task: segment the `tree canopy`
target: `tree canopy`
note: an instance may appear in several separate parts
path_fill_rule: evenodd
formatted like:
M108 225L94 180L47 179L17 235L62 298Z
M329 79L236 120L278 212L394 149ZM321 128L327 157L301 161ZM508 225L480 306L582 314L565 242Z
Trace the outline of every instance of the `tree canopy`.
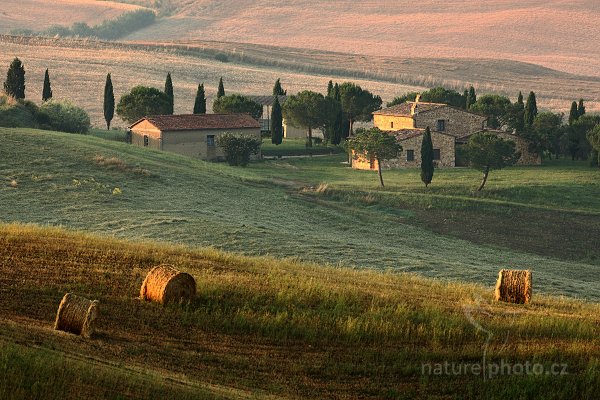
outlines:
M508 166L514 165L520 157L520 153L516 152L516 146L514 142L503 139L494 134L482 132L472 135L465 148L465 154L471 166L483 172L483 179L477 191L481 191L484 187L490 171L501 169Z
M140 86L136 86L128 93L122 96L116 108L117 113L125 122L132 123L146 116L153 115L167 115L171 108L170 100L167 94L155 88Z
M243 113L250 114L254 119L258 120L262 116L263 110L263 106L247 97L237 94L218 97L213 103L213 112L226 114L237 113Z
M600 168L600 124L597 124L595 127L588 131L587 136L587 138L591 145L598 155L598 165Z
M386 160L397 158L402 150L402 146L398 142L395 136L386 133L375 127L370 129L361 128L356 131L356 134L349 138L347 142L349 149L353 151L353 157L356 159L360 157L365 157L370 160L376 160L378 167L378 174L381 186L384 187L384 183L382 175L382 162Z
M370 121L372 117L372 112L373 112L381 108L382 101L380 97L372 94L368 90L364 90L359 86L351 82L346 82L339 85L340 99L342 109L345 116L349 121L351 134L353 130L353 125L355 121Z
M475 89L467 91L467 95L458 92L454 90L443 88L445 87L436 87L423 92L422 91L420 100L426 102L441 103L464 109L466 108L467 100L473 105L476 100ZM415 92L410 92L402 96L397 97L387 104L388 107L398 104L404 103L408 101L414 101L416 97L419 93ZM470 93L471 97L468 99Z
M326 97L319 93L311 91L302 91L296 95L292 95L288 97L283 107L283 117L294 127L307 129L308 146L312 146L312 130L318 128L324 129L325 126L335 120L341 104L331 97Z
M492 128L498 128L508 121L508 116L512 108L512 103L507 97L493 94L488 94L479 97L475 103L471 106L470 111L482 114L488 116L488 126Z

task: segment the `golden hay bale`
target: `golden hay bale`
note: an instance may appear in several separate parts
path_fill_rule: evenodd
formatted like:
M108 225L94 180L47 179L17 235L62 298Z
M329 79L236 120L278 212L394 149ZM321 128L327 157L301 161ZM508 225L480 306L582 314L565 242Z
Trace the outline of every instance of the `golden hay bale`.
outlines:
M171 302L189 302L196 296L196 283L194 279L191 275L179 271L172 266L168 265L159 265L151 270L147 275L142 285L140 292L140 297L144 300L157 302L163 304Z
M499 272L498 280L496 284L495 293L495 300L498 301L521 304L527 304L531 301L532 289L532 273L528 270L508 270L504 269Z
M83 297L78 296L68 292L63 298L59 306L56 318L54 329L80 335L86 338L90 338L94 333L95 329L95 320L97 316L97 309L99 302L96 300L92 301Z

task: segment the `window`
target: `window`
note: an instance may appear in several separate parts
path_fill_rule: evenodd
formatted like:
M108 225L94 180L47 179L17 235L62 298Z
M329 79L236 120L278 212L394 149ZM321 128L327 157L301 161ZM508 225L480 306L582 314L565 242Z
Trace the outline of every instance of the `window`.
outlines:
M406 153L406 161L410 162L413 161L414 161L414 150L407 150Z
M394 123L392 120L390 123L390 128L393 129L394 127Z
M437 131L445 131L445 120L437 120Z
M215 145L215 135L207 135L207 146L212 147L216 146Z
M440 149L434 149L433 152L433 159L436 160L441 160L441 154Z
M148 147L149 143L149 137L146 135L144 135L143 139L144 147Z

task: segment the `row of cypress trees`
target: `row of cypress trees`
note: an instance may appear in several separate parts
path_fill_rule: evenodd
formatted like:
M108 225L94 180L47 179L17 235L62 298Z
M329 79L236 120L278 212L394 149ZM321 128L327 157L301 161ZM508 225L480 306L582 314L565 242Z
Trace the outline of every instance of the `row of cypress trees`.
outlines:
M19 58L15 58L11 63L8 70L6 80L4 83L4 90L6 94L16 99L21 100L25 100L25 69L23 64ZM45 69L45 74L42 93L42 102L49 101L52 97L52 92L49 74L49 70Z

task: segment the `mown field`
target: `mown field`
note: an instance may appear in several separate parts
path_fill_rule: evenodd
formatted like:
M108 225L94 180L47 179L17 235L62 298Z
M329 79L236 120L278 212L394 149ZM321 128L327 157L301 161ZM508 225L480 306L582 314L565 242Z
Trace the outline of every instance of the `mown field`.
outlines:
M467 169L437 170L432 186L427 191L420 182L417 170L391 171L385 173L386 189L378 189L376 177L370 172L352 170L343 164L344 155L306 159L263 161L244 169L198 161L175 155L142 149L96 137L13 129L0 129L3 145L0 149L0 201L4 204L1 220L5 222L24 222L65 227L128 238L157 240L199 246L205 246L252 255L269 255L294 258L328 264L420 273L426 276L492 285L500 267L531 268L534 272L536 291L573 296L596 301L600 300L600 286L597 281L600 253L596 240L600 232L598 189L600 172L584 164L556 162L544 167L520 167L492 173L487 187L480 196L472 193L480 178L479 172Z
M412 275L328 267L270 258L247 258L215 251L152 243L133 243L52 228L1 224L0 229L0 399L79 399L83 398L130 399L162 398L167 399L369 399L461 398L468 399L542 398L547 399L594 399L600 388L599 305L536 295L532 304L524 306L493 303L490 287L429 280ZM198 283L198 296L191 304L162 307L136 299L146 271L160 263L171 263L191 273ZM100 301L97 335L91 341L52 330L56 309L64 292L74 292ZM487 363L486 378L480 374L432 375L424 366L443 363ZM535 374L491 374L489 367L503 362L512 365L539 364ZM491 337L476 326L492 333Z

